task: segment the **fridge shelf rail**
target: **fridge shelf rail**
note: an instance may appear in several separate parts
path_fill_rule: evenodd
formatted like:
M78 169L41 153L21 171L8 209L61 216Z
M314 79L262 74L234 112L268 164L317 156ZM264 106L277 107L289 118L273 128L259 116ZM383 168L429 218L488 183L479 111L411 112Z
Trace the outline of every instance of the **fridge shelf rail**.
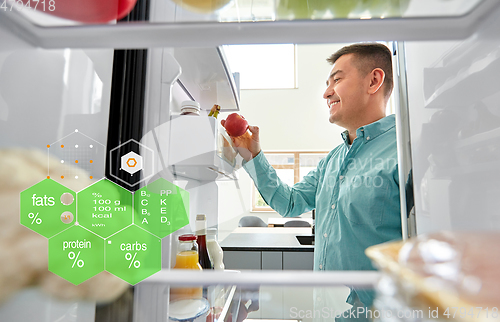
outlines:
M222 271L205 271L201 272L197 271L176 269L176 270L163 269L145 280L141 283L155 283L168 284L172 286L179 285L189 286L210 285L226 285L249 286L267 285L278 286L316 286L320 287L341 286L364 287L374 287L381 276L381 273L376 271L265 271L230 271L226 272ZM301 279L297 278L300 273Z
M411 41L420 40L450 40L467 38L474 33L483 21L500 7L500 2L496 0L484 0L470 12L461 16L447 17L425 17L370 19L299 20L295 21L271 21L228 23L209 22L163 23L148 23L93 25L62 26L50 27L35 25L17 12L0 12L0 26L34 46L50 49L61 48L115 48L120 49L129 48L174 47L190 46L194 45L203 47L218 46L226 44L317 43L351 42L386 39ZM331 32L339 29L343 32Z

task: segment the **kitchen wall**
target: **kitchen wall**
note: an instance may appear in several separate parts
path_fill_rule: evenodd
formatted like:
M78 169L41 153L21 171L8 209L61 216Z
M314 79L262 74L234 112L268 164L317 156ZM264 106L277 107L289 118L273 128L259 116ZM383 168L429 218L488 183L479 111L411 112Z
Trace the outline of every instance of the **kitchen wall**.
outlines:
M264 90L241 90L241 100L240 113L248 120L249 124L259 126L262 151L330 151L342 142L340 134L343 129L328 122L328 108L322 96L325 89L325 82L331 68L325 59L344 45L342 43L333 45L297 45L297 72L298 88L294 89ZM229 233L236 228L240 218L247 215L257 215L266 221L270 217L279 217L278 213L251 213L251 180L244 169L239 169L239 181L218 181L219 191L219 239L221 240ZM230 113L223 113L222 120Z

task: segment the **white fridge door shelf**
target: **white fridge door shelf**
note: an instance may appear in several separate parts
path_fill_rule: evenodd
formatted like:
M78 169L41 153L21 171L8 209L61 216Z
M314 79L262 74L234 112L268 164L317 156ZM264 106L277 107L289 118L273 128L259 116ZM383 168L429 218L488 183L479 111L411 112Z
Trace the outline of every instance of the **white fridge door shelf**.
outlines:
M44 48L139 48L196 46L200 47L217 46L225 44L302 43L318 43L351 42L386 39L410 41L415 40L445 40L464 39L473 34L487 17L491 16L500 6L500 2L496 0L484 0L466 15L446 17L425 17L370 19L297 20L293 21L272 21L225 23L212 22L148 23L63 26L49 27L36 25L17 12L8 12L0 11L0 25L6 30L34 46ZM331 32L339 29L343 32Z
M364 287L374 287L381 276L381 273L377 271L264 271L218 271L214 270L210 271L174 270L162 269L161 271L153 275L142 282L143 284L154 283L160 283L172 285L183 285L187 286L192 285L196 286L203 285L227 285L250 286L269 285L280 286L304 286L311 287L316 286L320 287L341 286ZM296 277L300 274L300 278Z

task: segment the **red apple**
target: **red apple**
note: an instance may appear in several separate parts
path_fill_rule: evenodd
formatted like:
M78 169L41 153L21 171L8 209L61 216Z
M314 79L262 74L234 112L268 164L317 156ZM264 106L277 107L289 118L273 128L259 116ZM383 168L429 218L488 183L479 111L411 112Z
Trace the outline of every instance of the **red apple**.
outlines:
M246 121L244 117L236 113L233 113L229 115L225 121L224 126L226 130L230 136L237 137L242 135L247 131L248 127L248 122Z

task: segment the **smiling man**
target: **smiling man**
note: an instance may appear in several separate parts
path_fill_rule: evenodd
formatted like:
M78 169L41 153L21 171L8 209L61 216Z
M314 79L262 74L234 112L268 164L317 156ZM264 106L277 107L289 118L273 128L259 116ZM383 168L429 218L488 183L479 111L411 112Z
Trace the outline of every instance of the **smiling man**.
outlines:
M343 127L348 131L350 143L356 138L356 129L362 126L381 119L385 116L386 105L392 92L393 82L391 54L388 48L381 44L357 44L341 48L326 60L334 66L326 82L327 88L323 96L327 101L330 112L329 121Z
M362 43L344 47L326 60L333 65L327 79L327 88L324 94L329 110L329 121L346 129L342 134L344 142L333 150L300 182L290 187L281 181L260 150L258 127L249 126L251 134L232 139L245 159L244 167L251 177L265 201L282 216L291 217L297 216L316 208L316 231L314 255L314 270L374 270L364 252L367 247L387 241L401 238L400 206L395 124L394 115L385 116L386 106L393 88L391 52L385 45L374 43ZM355 307L367 307L372 304L373 294L369 291L353 289L346 301Z

